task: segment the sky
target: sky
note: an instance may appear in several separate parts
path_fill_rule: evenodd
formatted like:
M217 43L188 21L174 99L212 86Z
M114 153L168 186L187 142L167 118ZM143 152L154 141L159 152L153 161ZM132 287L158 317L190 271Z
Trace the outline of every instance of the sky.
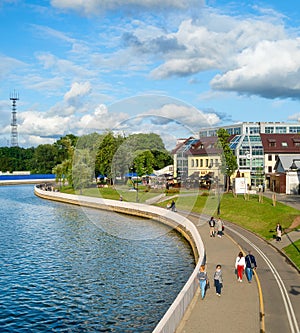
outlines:
M11 146L11 97L16 93L19 98L17 105L18 145L25 148L54 142L61 137L70 133L80 136L94 132L104 133L109 130L123 134L154 132L162 136L167 148L174 148L176 139L181 137L196 136L201 128L227 125L239 122L258 121L300 122L300 1L278 1L160 0L0 0L0 146Z

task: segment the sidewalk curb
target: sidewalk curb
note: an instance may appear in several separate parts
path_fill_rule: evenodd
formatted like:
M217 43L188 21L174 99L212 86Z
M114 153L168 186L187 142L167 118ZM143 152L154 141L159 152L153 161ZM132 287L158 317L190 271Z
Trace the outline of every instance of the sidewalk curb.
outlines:
M225 220L223 220L226 227L226 222L233 224L243 229L244 230L249 232L261 239L261 240L265 242L278 252L280 254L285 257L290 264L300 273L300 269L297 266L282 250L278 248L271 242L265 239L261 236L250 230L246 229L239 225L234 223L234 222L229 221Z
M271 243L273 242L270 242L266 240L265 240L270 246L279 252L279 254L281 254L298 272L300 275L300 270L294 262L280 249L275 246L275 245Z

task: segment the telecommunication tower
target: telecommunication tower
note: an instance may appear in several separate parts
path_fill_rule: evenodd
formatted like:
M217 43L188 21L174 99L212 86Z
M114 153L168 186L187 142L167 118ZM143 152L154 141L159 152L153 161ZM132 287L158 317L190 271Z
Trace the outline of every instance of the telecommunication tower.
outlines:
M13 147L17 147L18 145L18 139L17 120L17 110L16 103L18 99L19 101L19 95L18 93L14 91L14 92L10 94L10 99L12 102L12 110L11 129L11 146Z

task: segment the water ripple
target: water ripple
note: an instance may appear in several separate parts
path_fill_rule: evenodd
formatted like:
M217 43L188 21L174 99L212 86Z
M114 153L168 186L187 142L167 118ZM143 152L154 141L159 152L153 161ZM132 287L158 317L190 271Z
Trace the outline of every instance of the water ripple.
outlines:
M190 247L176 232L161 229L165 226L150 221L146 228L153 233L158 232L158 237L141 241L117 238L104 232L87 218L84 212L78 207L45 201L34 196L32 186L1 186L0 191L0 203L2 214L0 225L0 332L7 332L119 332L151 332L183 286L194 267L194 261ZM122 223L122 215L98 211L94 211L105 225L114 220L114 228ZM136 226L140 220L132 218L131 223ZM126 216L126 225L130 222ZM144 220L140 227L144 228Z

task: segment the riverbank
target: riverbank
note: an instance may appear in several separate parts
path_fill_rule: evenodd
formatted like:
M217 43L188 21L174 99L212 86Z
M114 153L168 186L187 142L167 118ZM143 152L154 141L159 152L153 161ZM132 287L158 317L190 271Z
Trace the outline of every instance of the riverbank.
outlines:
M40 198L88 207L112 211L120 213L138 216L146 218L150 218L170 226L183 235L191 245L197 263L193 272L185 285L169 309L155 328L153 332L165 332L173 333L176 329L181 321L186 310L193 298L198 288L197 274L201 263L205 262L205 249L201 237L194 224L188 219L164 208L143 204L90 197L74 195L50 191L45 191L35 185L34 192Z
M3 186L8 185L33 184L36 184L47 183L47 184L56 182L55 181L55 175L51 174L27 174L21 173L23 174L0 174L0 186L3 185Z

